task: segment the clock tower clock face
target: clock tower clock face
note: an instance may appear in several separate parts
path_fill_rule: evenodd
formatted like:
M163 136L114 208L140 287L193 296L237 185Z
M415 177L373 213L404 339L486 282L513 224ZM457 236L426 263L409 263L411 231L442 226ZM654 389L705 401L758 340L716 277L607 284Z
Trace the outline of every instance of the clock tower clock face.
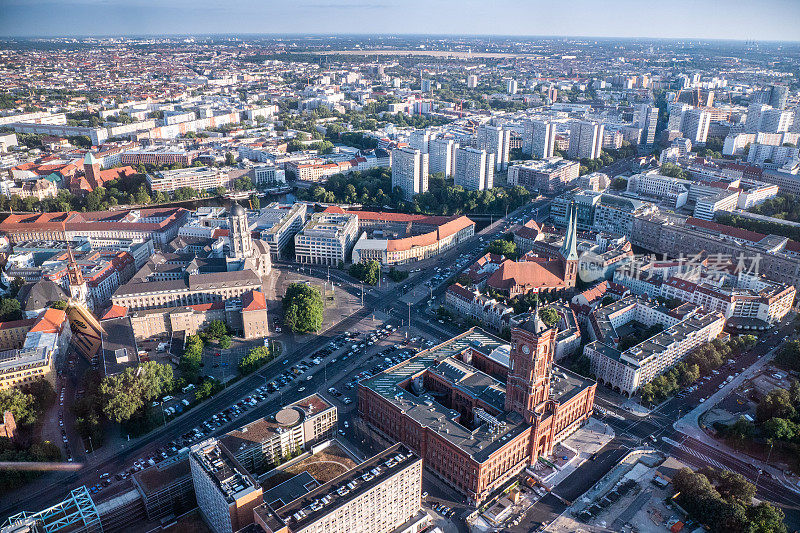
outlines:
M523 353L527 355L528 354L530 353L530 349L528 345L523 345L521 349Z

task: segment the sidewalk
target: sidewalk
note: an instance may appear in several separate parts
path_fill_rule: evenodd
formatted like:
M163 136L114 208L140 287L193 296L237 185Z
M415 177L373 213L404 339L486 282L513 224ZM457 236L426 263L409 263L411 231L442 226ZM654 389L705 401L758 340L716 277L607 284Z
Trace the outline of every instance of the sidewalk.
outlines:
M582 510L588 507L597 499L613 488L625 476L633 470L641 461L650 468L662 460L664 455L652 449L636 449L631 451L612 469L582 495L575 500L558 518L548 525L544 531L562 533L581 531L594 532L605 532L616 531L605 527L590 525L574 519L573 517Z
M589 422L566 439L561 444L566 447L577 452L575 457L554 474L543 481L551 490L567 478L594 454L601 449L615 437L615 432L610 426L594 418L590 418Z
M780 347L775 347L749 367L743 371L730 382L714 393L704 402L700 404L673 424L675 430L708 446L712 447L745 463L751 464L757 468L768 472L786 488L800 494L800 487L786 479L782 470L742 453L711 437L699 425L700 417L712 408L740 386L747 380L760 373L765 366L770 363Z

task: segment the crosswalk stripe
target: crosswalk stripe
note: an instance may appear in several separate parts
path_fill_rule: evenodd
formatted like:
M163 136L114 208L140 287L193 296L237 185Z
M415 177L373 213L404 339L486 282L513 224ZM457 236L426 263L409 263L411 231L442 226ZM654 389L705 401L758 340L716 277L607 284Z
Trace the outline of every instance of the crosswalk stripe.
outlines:
M685 452L716 468L724 470L731 471L728 467L718 461L714 460L699 452L681 443L665 437L662 440L668 444Z

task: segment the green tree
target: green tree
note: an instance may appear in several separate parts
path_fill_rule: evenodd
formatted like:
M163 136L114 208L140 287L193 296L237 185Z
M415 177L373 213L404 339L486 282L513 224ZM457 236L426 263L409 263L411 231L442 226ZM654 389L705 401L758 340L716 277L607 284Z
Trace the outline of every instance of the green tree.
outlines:
M255 187L250 177L245 176L235 180L233 186L234 190L239 191L246 191L254 189Z
M773 418L779 418L792 419L796 414L796 410L792 403L789 391L785 389L775 388L766 395L759 403L756 409L756 417L758 421L763 422Z
M209 323L205 330L205 333L208 338L219 339L224 336L227 335L228 331L226 324L221 320L214 320Z
M50 305L51 308L61 310L67 310L68 306L67 302L63 300L59 300L54 302Z
M267 348L263 346L255 346L239 363L238 368L241 374L245 375L253 373L259 368L271 360L272 356Z
M287 289L282 303L285 325L295 332L301 333L318 331L322 327L324 305L319 290L304 284L292 283Z
M690 175L684 170L679 166L672 163L664 163L660 168L660 173L665 176L678 178L685 179L689 179Z
M134 368L128 368L121 374L106 376L102 381L99 389L102 399L104 413L109 419L119 423L125 422L138 413L140 415L149 402L173 389L173 373L170 365L150 361L141 364Z
M219 344L220 348L225 349L226 349L230 348L232 343L231 338L231 337L227 335L224 335L219 338Z
M227 192L226 188L223 186L218 186L215 190L215 194L218 196L224 196Z
M557 311L552 308L547 307L539 310L539 316L544 323L549 327L554 326L559 320L559 315Z
M20 301L16 299L4 298L0 300L0 322L20 320L22 316Z
M236 159L233 153L231 152L226 152L225 159L225 164L228 166L234 166L236 163Z
M504 239L499 239L490 243L487 249L488 252L493 254L502 255L508 258L515 258L517 253L516 244L512 241Z
M181 356L178 367L184 372L184 376L188 381L195 382L199 376L199 373L203 350L203 342L199 335L189 335L186 339L183 356Z
M138 365L137 378L138 390L144 401L151 401L169 392L173 389L173 379L174 379L172 366L168 364L162 364L152 361L148 361Z
M17 423L21 425L29 425L36 422L37 416L34 396L17 389L8 389L0 391L0 413L7 411L11 411Z
M609 186L611 190L619 191L623 191L627 189L628 180L622 177L615 177L611 182Z
M354 263L349 269L349 274L369 285L377 285L380 275L380 263L373 260L365 263Z
M768 502L761 502L754 506L750 506L747 510L748 533L786 533L787 529L784 522L785 516L782 510L773 506Z
M795 340L787 343L782 346L777 355L775 361L781 367L791 371L800 371L800 341Z
M390 279L396 282L403 281L409 277L408 271L402 270L398 270L392 267L387 274Z
M777 440L789 441L795 438L798 433L798 426L791 421L781 418L773 417L763 423L762 428L763 433L768 439Z

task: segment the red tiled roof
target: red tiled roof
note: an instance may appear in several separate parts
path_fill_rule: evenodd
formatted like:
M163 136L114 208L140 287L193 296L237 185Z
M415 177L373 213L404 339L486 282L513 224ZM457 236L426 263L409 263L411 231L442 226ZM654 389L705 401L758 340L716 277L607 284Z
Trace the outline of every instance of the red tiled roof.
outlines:
M409 222L420 221L426 218L424 215L417 215L401 213L363 211L351 210L345 211L341 210L341 213L354 214L358 216L360 220L369 220L395 222ZM325 212L339 213L339 211L334 211L332 206L325 210Z
M114 304L101 318L101 320L106 320L120 318L127 316L127 308Z
M36 319L36 322L29 332L60 333L66 320L66 315L65 311L56 309L48 308Z
M472 220L465 216L461 216L456 219L450 221L440 226L437 231L439 240L450 236L475 224Z
M590 304L604 297L609 288L609 281L605 281L593 287L582 292L581 294L586 300Z
M196 311L206 311L214 309L224 309L225 302L221 301L216 302L201 304L190 305L186 306Z
M243 294L242 297L243 311L249 311L266 310L267 308L265 296L262 292L254 290Z
M456 295L465 300L471 301L475 294L465 287L458 283L454 283L448 287L447 292L450 292Z
M437 242L437 237L436 239L437 232L430 232L420 235L398 239L392 239L387 242L387 251L401 251L408 250L415 247L428 246Z
M754 242L760 242L766 235L760 233L747 230L700 219L693 217L689 217L686 221L686 225L693 226L710 230L739 239Z
M487 280L487 284L494 289L507 291L514 287L522 286L529 288L548 288L564 286L563 269L560 261L533 261L517 262L510 260L506 260L500 266Z
M673 276L664 282L665 285L671 286L683 291L690 292L694 292L697 290L698 286L694 283L685 279L679 278Z
M0 322L0 329L12 329L22 327L29 327L33 325L36 319L21 319L23 320L8 321L4 322Z
M175 222L179 215L186 211L182 208L151 208L138 210L142 219L158 216L163 218L162 222L155 223L124 220L132 210L88 212L57 212L30 214L12 214L0 223L0 230L8 233L21 232L26 230L37 231L43 230L60 231L66 226L66 230L113 230L118 229L125 230L156 231L167 227Z

